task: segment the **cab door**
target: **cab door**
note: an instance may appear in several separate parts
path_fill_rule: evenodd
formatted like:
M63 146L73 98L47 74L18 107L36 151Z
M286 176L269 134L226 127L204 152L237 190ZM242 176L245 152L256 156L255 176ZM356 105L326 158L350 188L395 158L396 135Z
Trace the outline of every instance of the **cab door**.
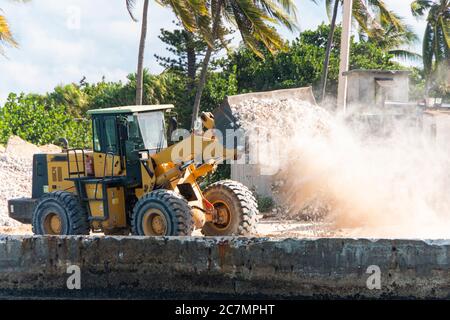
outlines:
M90 200L89 203L91 214L94 219L94 226L106 230L111 230L117 228L123 228L127 226L126 211L125 188L120 182L112 181L108 178L122 176L125 174L125 169L121 158L122 152L120 144L118 121L116 115L102 115L93 117L93 150L95 179L85 185L87 195Z
M105 116L98 116L93 119L93 136L94 158L94 171L96 177L113 176L119 176L124 174L125 169L123 165L123 160L121 157L120 141L118 131L117 116L113 115L109 115Z

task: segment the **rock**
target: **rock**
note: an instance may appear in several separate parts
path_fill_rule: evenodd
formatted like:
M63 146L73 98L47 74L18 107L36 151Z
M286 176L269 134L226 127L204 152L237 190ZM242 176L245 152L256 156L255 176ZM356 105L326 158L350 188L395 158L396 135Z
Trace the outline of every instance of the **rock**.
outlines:
M42 153L60 153L62 152L62 148L56 145L52 144L48 144L46 145L40 146L39 148Z
M19 225L21 224L9 218L8 215L7 200L14 198L27 197L31 197L32 175L32 158L27 158L19 157L6 153L0 155L0 181L3 183L0 183L0 225L9 226Z
M7 200L14 198L27 197L31 197L32 177L32 160L33 154L42 152L37 146L36 146L23 140L18 137L14 136L9 139L5 152L0 152L0 226L18 226L22 224L8 217Z
M8 140L6 148L6 153L12 156L17 157L32 159L33 155L36 153L41 153L41 150L35 145L24 140L17 136L11 136Z

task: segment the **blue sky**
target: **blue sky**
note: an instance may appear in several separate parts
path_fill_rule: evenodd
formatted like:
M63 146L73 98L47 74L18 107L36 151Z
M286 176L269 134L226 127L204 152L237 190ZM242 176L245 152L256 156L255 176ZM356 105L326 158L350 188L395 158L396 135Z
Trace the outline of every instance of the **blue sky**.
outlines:
M0 104L4 103L9 92L43 93L51 90L57 85L63 83L77 82L85 75L89 82L99 81L104 76L109 80L125 80L127 74L135 70L140 28L140 24L132 21L125 8L124 0L33 0L25 4L16 3L6 0L0 0L0 7L8 19L15 36L20 45L19 49L6 48L7 58L0 56ZM149 14L149 33L146 45L145 65L154 73L162 71L153 54L167 54L163 43L157 38L160 28L172 29L174 17L170 11L151 2ZM295 0L297 4L300 30L314 28L323 21L328 21L323 3L315 4L308 0ZM424 33L425 21L412 18L409 8L410 0L385 0L389 7L405 18L413 27L420 37ZM289 40L297 36L282 28L280 32ZM140 13L140 5L135 9Z

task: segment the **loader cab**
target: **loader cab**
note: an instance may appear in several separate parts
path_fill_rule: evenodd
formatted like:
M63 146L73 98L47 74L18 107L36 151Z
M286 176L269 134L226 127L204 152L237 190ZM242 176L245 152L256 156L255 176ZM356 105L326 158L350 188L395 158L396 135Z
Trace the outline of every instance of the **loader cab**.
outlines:
M141 153L144 152L149 155L156 153L167 147L168 143L167 138L167 126L165 120L165 112L169 110L173 109L173 105L148 105L144 106L135 106L98 109L88 111L92 118L94 162L94 171L96 177L108 176L125 176L129 185L139 185L141 182L140 165L139 161Z

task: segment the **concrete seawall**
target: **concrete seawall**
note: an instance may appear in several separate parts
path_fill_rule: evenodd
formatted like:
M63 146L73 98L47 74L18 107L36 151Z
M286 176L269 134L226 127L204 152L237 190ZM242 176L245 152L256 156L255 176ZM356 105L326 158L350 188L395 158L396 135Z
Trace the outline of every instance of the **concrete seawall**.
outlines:
M105 298L327 298L450 298L450 241L390 240L344 239L298 239L173 237L169 238L110 237L74 237L0 236L0 298L21 297ZM66 283L69 275L66 268L71 265L78 265L81 271L81 290L68 290ZM381 273L381 289L368 289L367 280L370 275L367 270L372 265L378 266Z

